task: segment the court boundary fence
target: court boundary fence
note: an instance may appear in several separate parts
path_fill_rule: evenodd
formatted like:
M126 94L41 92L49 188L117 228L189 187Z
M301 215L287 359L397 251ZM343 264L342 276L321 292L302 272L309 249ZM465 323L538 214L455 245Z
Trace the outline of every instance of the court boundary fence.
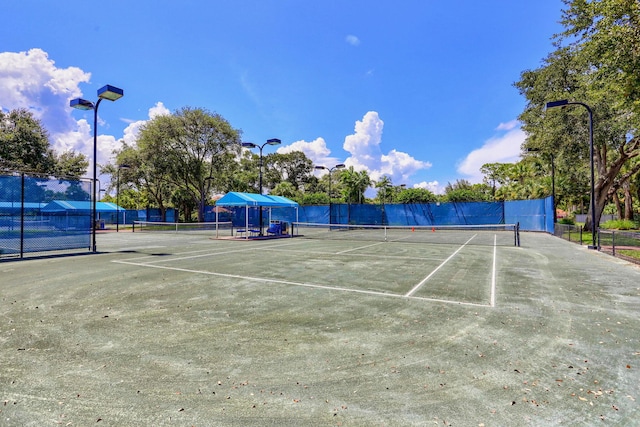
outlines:
M63 211L53 206L55 201L81 201L86 202L90 200L91 181L87 179L65 178L15 171L0 172L0 260L18 258L22 258L27 254L35 254L55 251L90 250L91 224L91 210L68 209Z
M636 264L640 264L640 232L635 232L619 230L598 229L596 238L597 250L610 255ZM582 226L566 224L555 224L555 236L576 244L583 245L583 236L584 232ZM587 238L591 239L590 233Z
M598 250L600 251L636 264L640 264L640 236L640 232L635 232L616 230L607 230L599 229L597 235Z
M356 204L332 203L328 205L303 205L296 208L281 208L269 210L267 215L263 215L263 228L272 220L287 222L363 225L416 226L507 224L520 224L521 231L541 231L554 233L553 200L551 196L545 199L486 202L446 202L395 204ZM246 211L244 207L225 207L224 212L220 213L220 221L232 220L235 226L243 226L246 221ZM257 227L259 223L259 208L248 210L249 223Z

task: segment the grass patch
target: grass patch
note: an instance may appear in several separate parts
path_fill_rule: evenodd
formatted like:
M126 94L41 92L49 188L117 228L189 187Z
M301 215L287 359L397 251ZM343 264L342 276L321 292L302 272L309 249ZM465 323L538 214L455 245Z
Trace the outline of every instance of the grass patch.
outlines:
M631 220L610 220L601 224L601 228L607 229L624 230L633 230L638 229L638 224Z
M618 250L615 252L626 257L635 259L636 260L640 261L640 250L633 250L626 249L622 250Z
M583 231L581 237L581 243L584 245L589 245L593 244L593 233L589 231Z

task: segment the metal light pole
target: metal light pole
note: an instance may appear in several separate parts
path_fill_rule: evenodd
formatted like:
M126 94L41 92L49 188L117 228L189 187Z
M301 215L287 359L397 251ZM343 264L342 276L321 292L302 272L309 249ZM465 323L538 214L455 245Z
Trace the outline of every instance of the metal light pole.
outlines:
M106 85L97 91L98 99L96 103L80 98L70 100L70 107L82 110L94 110L93 153L93 167L92 190L92 212L91 216L92 238L92 252L97 252L96 239L96 229L97 211L96 206L97 196L96 192L97 170L97 129L98 109L101 102L104 99L115 101L122 97L124 93L122 89L110 85Z
M329 197L329 224L333 223L332 222L332 190L331 186L332 182L331 179L333 170L345 168L345 164L338 164L330 168L321 165L315 166L313 167L316 169L320 169L320 170L324 169L329 171L329 189L328 193Z
M242 142L242 147L249 148L259 148L259 180L260 196L263 192L262 178L263 172L263 148L267 145L271 145L273 146L281 144L281 140L276 138L268 139L264 144L260 145L250 142ZM260 231L259 235L263 237L263 227L262 222L263 218L262 211L262 207L260 207L259 213Z
M117 177L116 198L116 231L119 232L119 214L120 210L119 201L119 180L120 170L123 169L129 169L131 168L127 165L118 165L117 172Z
M591 109L587 104L580 102L571 102L565 99L565 100L552 101L546 103L545 109L559 107L563 107L567 105L579 105L583 107L588 111L589 117L590 158L591 190L591 207L592 245L587 247L590 249L597 249L596 238L596 215L595 211L596 207L595 184L594 161L594 152L593 129L593 114Z

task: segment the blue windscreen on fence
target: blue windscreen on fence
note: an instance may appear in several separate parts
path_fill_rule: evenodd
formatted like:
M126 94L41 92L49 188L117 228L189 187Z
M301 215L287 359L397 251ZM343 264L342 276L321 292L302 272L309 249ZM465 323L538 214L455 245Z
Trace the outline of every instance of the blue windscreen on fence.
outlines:
M553 202L551 197L545 199L501 202L466 202L399 204L367 204L363 205L351 204L332 204L330 213L329 205L299 206L296 216L295 209L273 209L270 218L289 222L294 221L316 223L351 224L397 225L465 225L510 224L520 223L521 229L528 231L542 231L553 232ZM234 223L244 223L245 209L240 209L233 216ZM255 225L258 221L258 210L250 210L250 222ZM267 221L266 215L262 220Z
M510 201L504 202L505 208L505 221L508 223L520 223L521 230L534 231L542 231L554 233L553 203L553 197L542 199Z
M393 225L467 225L500 224L504 223L504 215L502 203L474 202L456 202L454 203L432 203L385 205L386 220L386 224Z
M86 180L68 180L28 175L23 173L16 173L11 175L0 175L0 257L22 256L26 253L42 252L67 249L89 249L91 234L91 211L87 209L74 209L70 201L87 204L90 199L90 182ZM67 209L48 208L54 205L70 205Z

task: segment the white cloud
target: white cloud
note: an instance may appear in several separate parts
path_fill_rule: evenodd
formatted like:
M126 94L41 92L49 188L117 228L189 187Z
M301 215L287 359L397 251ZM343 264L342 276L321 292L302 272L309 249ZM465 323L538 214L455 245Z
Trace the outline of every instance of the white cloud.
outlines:
M506 130L508 131L513 129L519 127L520 124L518 120L512 120L512 121L505 123L500 123L496 129L499 130Z
M66 131L70 128L74 127L72 118L69 114L69 100L83 95L78 84L88 82L91 75L76 67L57 68L54 61L48 58L48 54L40 49L32 49L27 52L6 52L0 53L0 109L9 110L24 108L32 112L36 118L42 121L48 131L52 134Z
M301 151L310 159L315 163L320 164L326 163L329 158L330 151L326 144L325 140L320 137L312 141L308 142L303 140L297 141L289 145L284 146L277 148L277 153L286 154L295 151Z
M91 74L76 67L58 68L45 51L38 49L32 49L26 52L0 52L0 109L7 111L22 108L26 109L42 122L44 128L49 132L52 148L59 153L70 151L84 154L90 162L88 173L90 176L93 165L93 123L89 123L87 118L75 119L68 101L83 95L79 85L90 81ZM129 123L122 138L118 138L113 135L99 134L97 140L97 156L99 165L103 165L113 160L113 150L121 148L121 139L131 144L135 141L140 128L146 121L124 121ZM148 110L150 120L162 114L171 114L160 101ZM100 117L99 126L109 126ZM106 178L100 177L104 188Z
M347 35L345 39L347 43L348 43L353 46L358 46L360 43L360 41L358 37L354 35Z
M418 160L406 153L393 149L387 154L383 154L380 148L384 123L374 110L366 113L361 121L356 121L355 128L355 133L346 137L343 148L352 155L345 160L347 167L352 166L357 170L366 170L373 180L378 180L384 175L389 176L394 184L399 184L407 181L417 171L430 168L432 163Z
M124 135L123 138L124 142L131 146L134 145L137 139L140 128L149 120L140 120L131 122L123 131ZM169 115L172 113L167 109L162 102L157 102L154 106L150 108L148 112L148 116L150 120L163 115ZM121 148L119 143L117 148Z
M387 155L382 155L381 158L380 170L378 171L372 171L372 177L376 172L380 175L375 180L379 179L383 174L397 179L393 180L397 182L399 181L403 182L408 180L410 176L419 170L429 168L432 166L430 162L419 161L404 152L400 152L394 149Z
M435 194L444 194L444 189L437 180L435 181L428 182L424 181L413 185L413 188L420 188L429 190Z
M49 132L53 149L59 152L74 151L85 155L91 163L88 171L92 171L93 153L93 124L89 113L82 115L69 107L69 100L83 95L79 84L89 82L91 74L76 67L58 68L45 51L38 49L32 49L26 52L0 52L0 109L7 110L25 108L32 112ZM330 167L340 162L359 170L366 170L373 180L377 180L387 174L395 184L407 183L411 175L420 170L432 167L429 162L417 160L407 153L394 150L385 153L381 152L382 134L384 123L374 110L365 114L362 120L356 121L354 133L345 137L343 148L348 153L345 160L333 154L321 136L310 142L301 140L277 150L283 153L298 150L303 151L315 164ZM140 128L147 120L134 121L123 119L128 125L120 136L104 134L98 134L98 164L103 165L113 161L113 151L122 147L122 140L131 145L135 143ZM148 110L149 119L171 112L159 101ZM360 42L356 36L350 35L346 40L356 47ZM102 130L109 126L99 118Z
M93 158L93 133L90 124L84 119L75 120L71 114L72 110L69 106L69 100L82 96L79 84L89 82L91 74L76 67L58 68L45 51L38 49L32 49L27 52L4 52L0 54L0 108L7 110L23 108L31 112L49 133L53 149L60 153L72 150L85 155L92 162ZM98 135L98 163L105 163L111 156L111 152L116 146L116 137L108 135Z
M361 121L356 121L354 133L345 137L343 147L350 155L343 161L339 157L333 156L324 139L319 137L310 142L303 140L278 148L277 152L282 154L294 151L302 151L316 165L322 165L330 168L340 163L344 163L348 167L353 166L356 171L365 170L373 180L378 180L385 175L391 178L392 182L396 185L408 182L411 176L420 170L431 168L431 163L418 160L408 154L394 149L386 154L382 153L380 148L384 123L374 110L366 113ZM320 174L325 172L316 172Z
M525 133L518 127L511 126L512 122L508 124L501 124L496 130L509 130L504 134L487 140L482 147L471 152L467 156L458 166L457 171L465 176L466 179L473 183L477 183L482 182L483 176L479 169L486 163L492 163L496 162L505 163L512 163L519 160L521 151L521 146L526 137Z

